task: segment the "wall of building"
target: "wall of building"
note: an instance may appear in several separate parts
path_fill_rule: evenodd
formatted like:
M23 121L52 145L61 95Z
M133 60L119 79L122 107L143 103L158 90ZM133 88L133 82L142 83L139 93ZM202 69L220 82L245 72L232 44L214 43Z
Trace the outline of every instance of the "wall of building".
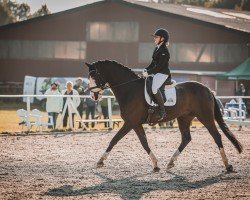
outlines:
M34 19L5 27L0 28L0 81L23 81L24 75L43 76L72 76L87 75L87 70L83 67L84 61L91 62L104 59L116 60L131 67L140 68L145 67L149 63L154 46L150 35L157 27L166 27L170 33L171 69L198 70L227 71L233 68L247 57L246 43L250 43L249 35L223 28L210 24L170 14L165 14L122 4L115 2L104 2L40 18ZM105 29L107 36L103 35L101 41L95 38L89 37L90 27L96 25L100 28L96 30ZM121 25L126 25L127 29L116 35L116 31L120 29L116 22L120 22ZM112 32L116 37L109 38L110 27L116 27ZM232 59L224 63L222 58ZM10 47L5 51L6 42ZM124 37L119 38L119 34L124 34ZM134 30L138 29L138 33Z

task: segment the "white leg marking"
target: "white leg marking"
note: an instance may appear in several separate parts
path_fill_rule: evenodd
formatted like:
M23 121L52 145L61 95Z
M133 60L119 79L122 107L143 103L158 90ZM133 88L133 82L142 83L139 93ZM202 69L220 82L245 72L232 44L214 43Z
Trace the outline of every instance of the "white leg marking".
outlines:
M178 148L175 153L173 155L170 162L172 161L173 162L177 160L177 158L180 154L180 152Z
M151 150L149 155L153 163L154 168L158 167L157 164L158 161L155 156L152 152Z
M106 160L109 154L109 152L105 152L102 156L101 159L102 161Z
M178 156L180 155L180 152L178 148L171 158L169 164L168 165L168 169L172 168L173 166L174 168L174 161L176 161Z
M227 169L228 166L228 160L225 153L224 148L219 148L222 159L224 164Z

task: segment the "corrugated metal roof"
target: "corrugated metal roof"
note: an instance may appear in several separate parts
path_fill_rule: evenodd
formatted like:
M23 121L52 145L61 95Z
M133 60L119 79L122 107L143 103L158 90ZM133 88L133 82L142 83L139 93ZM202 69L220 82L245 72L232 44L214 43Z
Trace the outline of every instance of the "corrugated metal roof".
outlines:
M150 2L146 2L131 0L123 0L126 2L136 5L152 9L157 11L161 11L167 13L181 16L194 19L201 21L219 25L232 29L237 30L244 32L250 33L250 12L248 11L237 11L225 9L213 9L194 6L179 4L158 3Z
M83 6L78 7L52 14L34 18L20 22L15 23L2 26L0 26L0 30L12 26L24 24L34 21L46 19L82 10L82 9L86 9L93 6L97 6L103 3L114 2L123 4L131 6L135 6L140 9L146 9L167 14L170 14L183 17L190 19L194 19L203 22L219 25L219 26L247 33L250 33L250 11L238 11L223 9L208 9L206 8L187 5L173 4L162 3L146 2L131 0L96 0L92 2L94 3L84 4L83 2Z

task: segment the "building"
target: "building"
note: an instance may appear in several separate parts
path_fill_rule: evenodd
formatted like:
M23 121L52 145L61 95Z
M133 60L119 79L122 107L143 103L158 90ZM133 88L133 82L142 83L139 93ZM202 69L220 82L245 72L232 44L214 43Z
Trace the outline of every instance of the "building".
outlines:
M170 33L170 46L171 60L170 65L176 80L199 80L214 90L217 86L218 94L231 95L235 88L235 83L231 81L215 81L215 75L232 69L242 62L249 56L250 30L250 12L240 12L217 9L207 9L184 5L163 4L151 3L128 0L105 0L65 11L16 23L0 27L0 81L22 82L25 75L44 77L55 76L63 76L72 77L81 75L87 77L87 68L83 66L85 61L90 62L106 59L114 60L136 69L143 68L149 64L154 46L150 34L159 27L166 27Z

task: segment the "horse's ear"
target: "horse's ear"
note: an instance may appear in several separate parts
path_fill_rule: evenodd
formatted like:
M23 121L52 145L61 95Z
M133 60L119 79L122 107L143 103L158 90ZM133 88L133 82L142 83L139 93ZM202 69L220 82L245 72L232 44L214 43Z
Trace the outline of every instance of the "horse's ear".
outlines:
M93 70L95 70L95 66L92 64L88 64L90 63L85 62L85 65L89 68L89 72Z
M90 68L91 66L91 64L90 64L86 62L85 61L85 65Z

